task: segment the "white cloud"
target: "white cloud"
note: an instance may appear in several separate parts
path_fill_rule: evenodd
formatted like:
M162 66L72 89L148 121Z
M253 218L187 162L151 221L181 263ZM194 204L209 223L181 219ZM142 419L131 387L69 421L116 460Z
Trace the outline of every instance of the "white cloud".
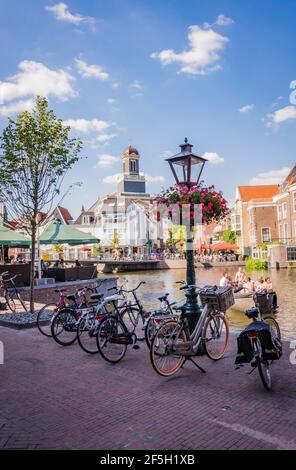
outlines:
M221 66L217 63L220 59L220 53L224 48L228 40L228 38L214 31L212 28L208 29L205 25L202 27L195 25L188 27L189 32L188 35L189 49L182 51L184 52L177 53L172 49L168 49L153 53L151 57L155 59L159 59L164 66L175 62L181 65L180 72L195 75L203 75L221 69Z
M109 104L115 104L116 102L117 101L113 98L108 98L107 101Z
M163 183L165 182L165 178L164 177L159 175L160 176L152 176L148 174L145 174L146 180L149 183Z
M119 87L119 83L115 82L112 84L112 88L114 89L118 89Z
M78 59L76 58L75 60L78 71L79 74L84 78L94 78L105 81L109 78L109 74L100 66L95 64L88 64L84 61L82 59Z
M62 122L67 126L70 126L72 130L83 133L97 132L101 132L105 130L110 127L112 123L107 121L95 119L88 120L86 119L69 119Z
M282 183L291 170L291 169L287 167L280 168L282 169L263 172L258 174L249 181L250 186L251 185L274 185Z
M220 26L227 26L232 24L235 22L230 17L226 17L224 14L220 14L216 19L215 25L216 24Z
M214 152L205 152L202 156L202 158L205 158L209 163L216 164L220 164L224 162L224 158L219 155L218 153Z
M62 2L59 3L52 6L49 5L44 7L46 10L54 14L55 18L59 21L62 21L74 24L74 25L78 26L84 23L89 23L87 24L94 25L95 23L95 19L91 17L83 16L79 14L74 14L69 11L68 5Z
M250 104L242 106L239 110L240 113L248 113L252 111L254 107L254 104Z
M97 166L101 168L107 168L111 167L115 164L120 161L120 157L107 154L100 154L98 158Z
M133 80L133 81L130 86L131 86L131 88L141 91L143 89L141 84L139 80Z
M267 127L271 127L273 125L277 125L281 123L282 122L292 119L296 119L296 107L291 105L287 106L279 109L273 113L269 113L267 114L265 119L264 120Z
M120 173L115 173L117 174L110 175L103 178L103 182L109 184L114 184L121 180L122 176L122 174Z
M30 96L40 95L43 96L53 96L57 98L61 101L66 101L70 98L77 96L77 92L73 89L71 83L75 78L68 72L62 69L58 69L56 70L50 69L43 64L39 62L24 60L18 64L20 72L8 78L6 82L0 82L0 103Z
M11 103L5 106L1 106L0 109L0 116L9 116L15 113L31 110L34 106L35 103L33 99L29 99L27 100L23 100L11 102Z
M98 141L96 142L104 143L108 142L118 136L116 135L118 134L102 134L98 135L96 139Z
M169 150L164 150L161 155L161 157L162 159L166 159L173 155L173 154L174 153Z

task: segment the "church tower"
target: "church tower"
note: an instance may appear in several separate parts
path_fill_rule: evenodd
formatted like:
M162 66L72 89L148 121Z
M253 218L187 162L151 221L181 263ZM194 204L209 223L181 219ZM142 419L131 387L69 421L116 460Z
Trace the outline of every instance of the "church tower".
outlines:
M146 183L145 176L139 172L139 162L140 156L138 150L130 145L123 151L122 157L122 176L118 182L117 188L117 192L122 195L146 195Z

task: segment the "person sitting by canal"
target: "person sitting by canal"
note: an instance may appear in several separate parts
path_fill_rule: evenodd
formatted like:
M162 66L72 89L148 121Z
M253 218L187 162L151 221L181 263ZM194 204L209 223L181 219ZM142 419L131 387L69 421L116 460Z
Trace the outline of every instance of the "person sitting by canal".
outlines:
M81 266L81 264L77 258L75 261L75 266L77 267Z
M273 287L271 279L268 277L267 277L264 282L264 287L265 285L266 290L270 292L273 291Z
M229 286L231 285L231 281L228 273L225 271L223 274L222 278L220 280L220 287L224 287Z
M263 277L260 277L259 281L256 283L255 288L256 293L263 293L265 290L266 292L266 288L264 284L265 282Z
M241 267L240 267L237 272L235 276L235 283L239 286L243 285L246 281L246 274L243 268Z
M252 281L251 277L247 277L247 279L246 281L243 285L244 289L248 292L254 292L255 288L255 284L254 281Z

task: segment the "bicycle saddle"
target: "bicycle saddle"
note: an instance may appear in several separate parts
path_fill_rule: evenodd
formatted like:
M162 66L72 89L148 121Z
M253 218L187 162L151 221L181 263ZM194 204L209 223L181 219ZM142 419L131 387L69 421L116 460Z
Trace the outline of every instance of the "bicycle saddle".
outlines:
M92 294L90 295L90 299L95 300L101 300L103 298L103 294L97 293Z
M252 308L245 311L245 315L249 318L256 318L258 316L259 312L258 308L256 307L252 307Z
M67 295L66 298L67 300L75 302L76 298L75 300L75 295L71 294L73 295Z
M161 302L167 300L167 298L169 295L169 293L166 293L164 296L158 297L158 300Z
M64 292L67 290L62 288L61 288L59 289L55 289L55 292L59 293Z

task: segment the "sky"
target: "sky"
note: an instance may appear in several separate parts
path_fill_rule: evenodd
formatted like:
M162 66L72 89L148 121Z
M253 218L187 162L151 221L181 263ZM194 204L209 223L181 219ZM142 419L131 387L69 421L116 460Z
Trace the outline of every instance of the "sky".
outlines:
M147 176L147 191L154 195L172 184L173 178L164 159L178 151L186 136L194 146L193 151L209 160L204 169L203 178L208 185L213 184L230 200L234 199L236 185L249 184L279 184L295 163L296 107L295 27L296 5L295 0L268 0L241 2L233 0L73 0L62 2L55 0L0 0L0 132L6 125L7 117L31 108L36 94L46 96L56 115L71 125L72 135L81 138L84 143L80 161L67 175L61 195L65 194L71 184L77 183L62 201L75 218L83 205L87 209L98 197L115 190L116 175L121 171L120 153L131 143L141 154L140 168Z

